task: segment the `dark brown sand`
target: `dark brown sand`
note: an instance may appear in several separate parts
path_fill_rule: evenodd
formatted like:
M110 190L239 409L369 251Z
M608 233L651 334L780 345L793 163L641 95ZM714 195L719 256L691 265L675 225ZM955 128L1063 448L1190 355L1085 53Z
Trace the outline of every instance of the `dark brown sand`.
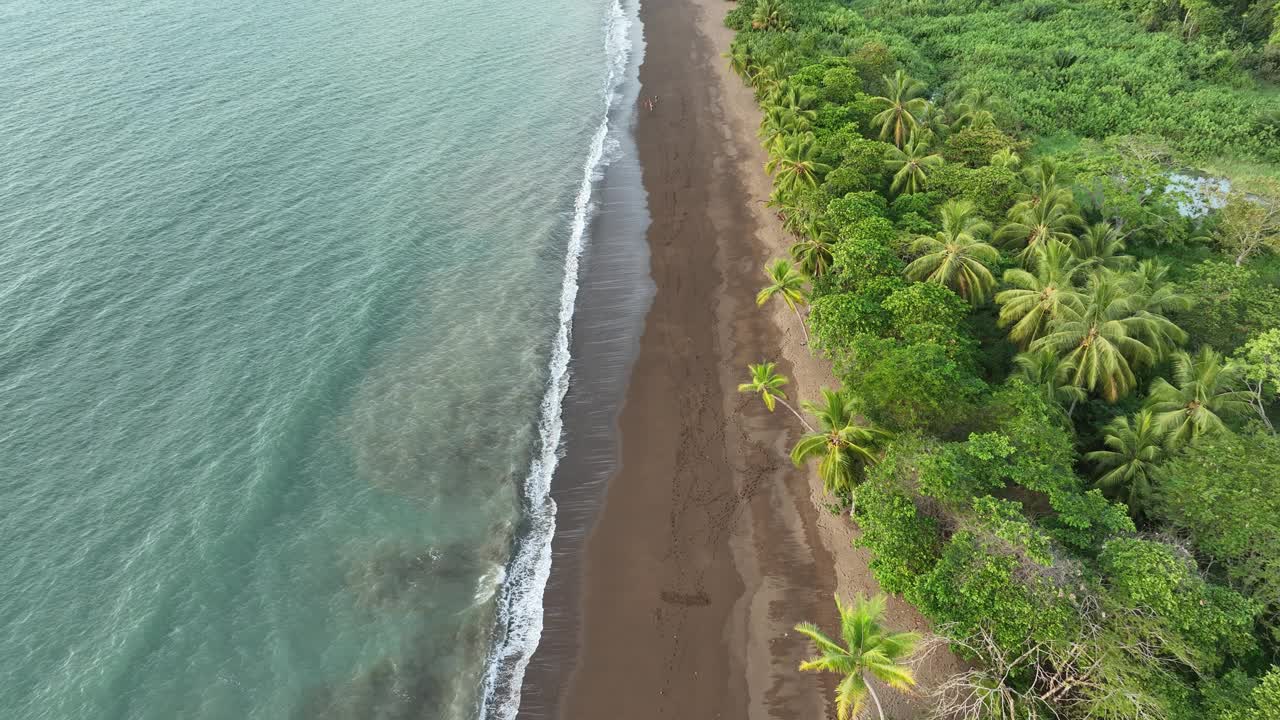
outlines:
M718 0L644 0L641 13L646 41L641 97L658 97L655 109L640 107L637 138L652 223L648 234L655 291L621 415L621 469L610 482L605 502L583 555L580 648L558 713L568 720L806 718L834 717L831 680L796 672L796 665L810 650L790 628L805 619L834 631L833 593L877 592L864 552L850 548L850 524L823 509L820 485L808 470L792 469L785 452L801 428L784 410L770 416L756 401L735 392L749 362L778 360L792 398L811 398L832 381L829 369L800 346L796 318L783 310L755 306L764 261L784 253L788 240L763 204L770 188L754 131L760 119L749 90L727 71L722 55L732 35L721 23L731 4ZM880 689L888 715L897 718L921 717L923 702ZM895 600L886 619L896 629L927 629L912 608ZM936 654L918 669L924 684L947 673L955 659Z

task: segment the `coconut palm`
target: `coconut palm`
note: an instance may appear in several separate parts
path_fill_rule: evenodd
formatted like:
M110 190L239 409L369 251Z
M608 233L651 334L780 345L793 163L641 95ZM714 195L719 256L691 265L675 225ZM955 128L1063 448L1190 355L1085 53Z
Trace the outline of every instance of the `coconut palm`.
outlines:
M1105 449L1086 453L1084 458L1095 465L1099 473L1095 483L1108 497L1126 504L1131 515L1136 517L1142 514L1150 504L1153 483L1161 478L1159 465L1164 455L1161 446L1165 433L1150 410L1142 410L1131 419L1123 416L1114 419L1106 428L1104 439Z
M1072 384L1071 379L1074 369L1071 361L1063 359L1049 349L1041 349L1034 352L1019 353L1014 359L1015 370L1014 375L1040 390L1043 397L1052 405L1067 405L1067 416L1072 414L1077 403L1085 399L1086 395L1083 389Z
M787 378L774 372L777 363L771 362L765 362L758 364L749 364L748 368L751 376L751 382L739 384L737 389L741 393L748 393L759 394L769 412L773 412L777 404L780 404L796 416L806 429L810 432L814 432L814 428L810 424L798 411L787 402L786 395L781 388L789 382Z
M1132 390L1136 383L1133 368L1153 364L1157 355L1142 338L1152 333L1151 318L1139 316L1134 304L1135 298L1124 283L1110 273L1097 273L1090 280L1083 299L1083 308L1079 313L1055 319L1047 334L1031 343L1032 351L1048 348L1072 363L1071 377L1073 385L1099 393L1110 402L1114 402Z
M880 619L885 609L886 599L883 594L868 599L859 594L851 606L843 605L837 595L836 603L839 614L842 644L826 636L813 623L801 623L794 628L813 642L819 654L801 663L799 670L834 673L842 676L836 692L838 720L849 720L860 715L868 696L874 701L880 720L884 720L883 707L867 676L880 680L896 690L907 692L915 685L914 675L904 662L913 652L921 637L915 633L889 633L881 626Z
M793 112L806 112L813 113L813 108L817 99L812 95L804 92L801 86L787 82L783 82L773 89L768 98L769 104L784 108ZM808 117L812 120L817 114L813 114Z
M780 75L775 65L754 63L748 74L750 84L755 90L755 94L757 98L767 97L778 85Z
M990 165L1012 169L1018 167L1021 162L1020 156L1011 148L1002 148L992 155L990 159Z
M1182 311L1190 309L1191 301L1168 279L1169 267L1154 260L1143 260L1135 271L1123 277L1133 295L1132 300L1137 316L1146 320L1144 340L1155 351L1157 360L1164 358L1187 340L1186 333L1164 315L1171 310Z
M956 124L961 127L984 127L994 125L994 106L990 92L979 88L970 88L962 93L958 102L955 106Z
M803 273L813 278L821 277L829 270L833 259L833 246L836 239L827 222L820 216L812 216L797 223L800 236L799 241L790 247L790 254Z
M1015 208L1026 209L1050 201L1054 201L1069 208L1075 204L1070 189L1058 184L1058 167L1056 162L1049 158L1040 158L1039 160L1023 169L1022 174L1030 190L1016 194Z
M818 418L819 429L803 436L792 449L791 458L797 468L812 458L820 458L818 470L827 491L832 493L851 489L855 482L857 464L872 464L877 460L872 450L875 444L888 437L888 433L873 426L857 422L849 400L844 394L823 388L823 404L803 403L804 410Z
M1075 257L1092 266L1118 270L1131 266L1134 260L1131 256L1123 254L1125 247L1123 236L1114 226L1106 222L1098 222L1091 225L1070 243L1070 247Z
M995 263L999 258L999 251L979 238L990 231L990 226L978 217L973 203L965 200L950 200L941 207L942 230L933 237L919 236L913 244L912 251L923 254L906 267L905 273L911 280L936 282L952 289L975 305L981 305L996 282L986 264Z
M1144 408L1152 413L1156 424L1165 432L1165 445L1171 449L1184 445L1206 433L1219 432L1226 429L1224 418L1231 416L1243 416L1251 411L1248 392L1237 390L1239 372L1236 366L1226 363L1222 355L1205 345L1195 356L1182 351L1175 353L1173 359L1173 384L1162 378L1154 380Z
M1008 212L1009 222L1000 228L996 238L1012 246L1021 248L1019 256L1024 265L1029 265L1035 258L1037 248L1052 241L1070 245L1075 239L1072 231L1083 222L1060 195L1050 194L1046 196L1017 203Z
M732 42L730 52L723 54L729 61L731 69L737 74L745 79L749 80L754 64L754 58L749 45L744 42Z
M913 133L910 140L904 148L888 147L885 154L885 168L894 173L891 188L891 192L911 194L922 191L926 188L929 174L944 162L941 154L929 153L929 138L927 134Z
M758 30L785 29L786 23L781 0L760 0L756 5L751 18L751 29Z
M795 314L800 324L806 346L809 340L804 320L799 311L799 305L808 301L804 288L806 278L786 259L778 259L764 267L770 283L760 290L756 298L757 304L762 306L774 297L779 297Z
M816 115L812 110L794 109L776 105L770 105L762 121L759 133L765 147L771 151L779 150L788 137L804 135L810 131Z
M1055 320L1078 316L1083 309L1082 296L1075 286L1075 281L1081 270L1081 263L1072 257L1065 246L1057 242L1052 242L1037 249L1034 273L1021 269L1009 269L1004 274L1004 282L1009 288L996 294L995 300L1001 307L999 318L1000 327L1012 326L1009 332L1010 340L1024 348L1044 334Z
M817 161L816 157L818 150L814 136L810 132L806 134L792 137L778 144L765 167L766 172L774 175L779 189L791 195L801 188L815 188L818 183L818 178L830 170L829 166Z
M872 123L881 127L880 138L884 140L892 136L895 146L902 148L910 136L920 125L921 119L927 111L929 103L922 97L926 89L924 84L911 78L903 70L898 70L892 79L886 76L883 78L886 88L886 95L869 99L872 104L883 109L872 119Z

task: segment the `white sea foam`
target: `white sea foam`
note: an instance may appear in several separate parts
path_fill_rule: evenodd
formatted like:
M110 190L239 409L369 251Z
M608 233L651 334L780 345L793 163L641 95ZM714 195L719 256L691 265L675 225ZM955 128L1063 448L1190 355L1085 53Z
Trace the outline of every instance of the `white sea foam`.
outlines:
M608 66L603 88L602 120L592 137L577 198L565 258L557 334L553 342L548 385L540 407L539 448L533 459L523 489L523 508L528 526L519 538L499 594L495 645L490 656L481 699L480 716L483 720L514 720L519 708L522 679L540 639L543 626L543 597L551 565L551 544L555 528L556 505L550 494L552 477L562 453L562 405L569 386L570 339L578 286L579 261L589 237L587 232L593 210L592 189L602 179L605 166L618 156L620 144L611 134L609 115L617 100L633 55L632 31L638 29L636 0L613 0L605 25L605 48Z

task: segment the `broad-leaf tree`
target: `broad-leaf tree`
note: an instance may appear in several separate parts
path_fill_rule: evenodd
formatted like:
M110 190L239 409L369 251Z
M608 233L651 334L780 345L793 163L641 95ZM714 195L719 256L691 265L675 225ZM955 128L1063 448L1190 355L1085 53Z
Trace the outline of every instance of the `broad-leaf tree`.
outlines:
M836 603L840 618L840 642L823 634L813 623L801 623L794 629L810 639L819 654L801 663L799 670L807 672L830 672L841 676L836 693L838 720L849 720L860 715L869 696L874 701L880 720L885 718L879 698L868 679L874 678L899 691L908 692L916 683L914 675L906 663L921 638L913 632L895 633L887 631L880 623L886 604L885 595L879 595L868 599L859 594L851 605L844 605L837 595Z
M1235 188L1227 195L1226 204L1222 212L1222 221L1218 229L1218 240L1222 247L1233 256L1238 267L1251 257L1266 252L1280 252L1280 180L1254 178L1247 188Z
M1245 343L1236 354L1234 361L1239 370L1239 377L1248 393L1250 405L1270 432L1275 433L1275 428L1268 415L1268 406L1280 398L1280 329L1272 329L1255 336Z

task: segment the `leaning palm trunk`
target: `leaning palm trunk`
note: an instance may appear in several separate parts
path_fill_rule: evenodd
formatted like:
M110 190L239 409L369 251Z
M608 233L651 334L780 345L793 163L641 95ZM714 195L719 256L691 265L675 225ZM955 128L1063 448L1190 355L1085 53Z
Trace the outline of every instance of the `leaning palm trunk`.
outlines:
M775 401L781 404L794 414L806 429L808 432L812 433L816 431L809 422L792 406L784 400L780 398L775 398Z
M885 720L885 716L877 694L869 681L866 685L868 691L876 707L880 720Z
M809 341L809 337L807 331L807 326L804 317L800 314L798 306L794 304L791 304L791 308L795 314L801 327L804 340L803 343L806 347L810 347ZM810 353L812 353L812 349L810 348Z

